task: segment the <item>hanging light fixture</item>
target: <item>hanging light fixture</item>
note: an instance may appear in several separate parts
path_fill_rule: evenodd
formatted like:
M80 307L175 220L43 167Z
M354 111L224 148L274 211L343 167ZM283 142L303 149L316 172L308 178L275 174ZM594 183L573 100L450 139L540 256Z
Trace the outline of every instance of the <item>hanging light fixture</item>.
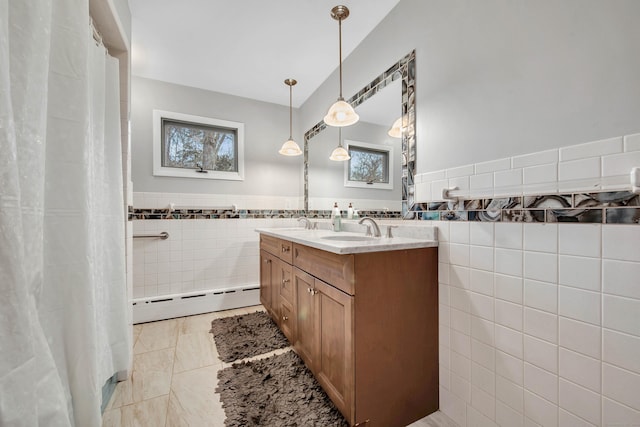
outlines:
M281 155L290 156L297 156L302 154L301 150L297 143L293 140L292 135L292 87L298 82L294 79L285 79L284 83L289 86L290 92L290 101L289 105L290 113L290 135L288 141L284 142L279 152Z
M402 136L402 127L403 129L402 116L395 121L394 122L392 126L388 131L388 135L394 138L401 138Z
M360 119L350 104L345 101L342 94L342 58L341 35L341 21L349 16L349 10L346 6L340 5L331 9L331 17L339 22L339 71L340 91L338 99L330 108L327 114L324 118L324 121L327 125L339 127L348 126L356 123Z
M339 136L338 145L332 152L330 156L330 160L337 161L345 161L350 159L350 156L347 150L343 147L342 142L341 133L341 129L340 127L338 128L339 132Z

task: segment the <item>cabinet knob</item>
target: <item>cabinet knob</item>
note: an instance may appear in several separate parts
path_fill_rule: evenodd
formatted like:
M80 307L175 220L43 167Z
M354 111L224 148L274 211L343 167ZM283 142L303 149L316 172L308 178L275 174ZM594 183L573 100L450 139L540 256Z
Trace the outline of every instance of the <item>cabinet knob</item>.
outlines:
M288 316L282 316L282 320L285 321L289 320L288 319Z
M283 279L282 282L283 287L286 283L290 282L290 279Z
M271 260L270 259L266 259L263 261L267 264L271 263Z
M290 251L290 247L286 246L287 247L283 246L282 249L282 251L283 253L288 252Z
M312 295L316 295L319 291L314 289L312 291Z

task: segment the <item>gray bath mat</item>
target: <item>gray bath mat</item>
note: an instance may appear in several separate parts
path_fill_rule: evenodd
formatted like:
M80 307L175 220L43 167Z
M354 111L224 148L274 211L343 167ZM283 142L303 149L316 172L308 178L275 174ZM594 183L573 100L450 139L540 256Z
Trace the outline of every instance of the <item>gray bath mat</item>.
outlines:
M305 427L345 427L349 425L298 356L292 350L285 353L254 361L236 363L218 372L218 385L216 391L220 396L226 415L225 426L230 427L262 426L277 427L288 427L292 426Z
M212 332L220 358L223 362L230 362L258 355L289 346L289 342L266 312L256 312L245 315L240 315L212 320Z

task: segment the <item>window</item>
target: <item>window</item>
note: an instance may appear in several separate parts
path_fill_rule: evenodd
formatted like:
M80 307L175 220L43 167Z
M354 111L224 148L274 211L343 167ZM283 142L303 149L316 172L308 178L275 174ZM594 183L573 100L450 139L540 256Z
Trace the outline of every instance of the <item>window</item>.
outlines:
M345 164L345 186L350 187L372 188L383 189L393 189L393 152L391 146L381 145L347 140L345 142L351 158Z
M241 123L157 110L154 110L154 176L165 176L230 180L243 180L243 137L244 125Z

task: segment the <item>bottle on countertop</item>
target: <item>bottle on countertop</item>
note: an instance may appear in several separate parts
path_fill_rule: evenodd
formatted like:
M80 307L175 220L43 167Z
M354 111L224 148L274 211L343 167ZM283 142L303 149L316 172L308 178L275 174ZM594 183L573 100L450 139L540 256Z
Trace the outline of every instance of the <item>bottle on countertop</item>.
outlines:
M349 203L348 209L347 212L347 219L353 219L354 211L352 205L352 203Z
M337 232L341 231L341 216L339 208L337 202L336 203L335 201L334 206L332 213L332 225L333 231Z

